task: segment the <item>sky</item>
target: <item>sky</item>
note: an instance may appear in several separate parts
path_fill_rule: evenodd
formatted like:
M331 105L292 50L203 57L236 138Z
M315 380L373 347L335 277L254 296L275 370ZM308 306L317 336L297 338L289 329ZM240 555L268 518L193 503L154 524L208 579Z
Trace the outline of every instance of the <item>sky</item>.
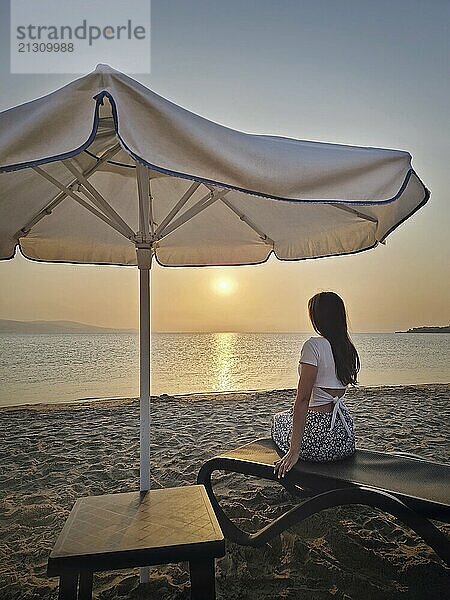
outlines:
M157 93L213 121L243 131L346 144L407 150L413 155L413 166L432 193L430 201L387 239L386 245L352 256L284 263L272 258L264 265L221 268L163 268L156 264L152 270L152 329L156 331L310 331L306 308L308 298L319 291L332 290L342 295L347 307L352 332L385 332L423 325L447 325L450 321L449 234L449 170L450 146L449 123L450 3L446 0L294 0L240 0L153 0L151 4L151 74L134 76ZM0 318L20 320L71 320L109 327L138 328L138 269L130 267L43 264L25 260L18 252L13 260L0 262ZM76 75L19 75L9 73L9 2L0 0L0 60L1 110L46 94L74 79ZM98 53L91 64L111 62L106 53Z

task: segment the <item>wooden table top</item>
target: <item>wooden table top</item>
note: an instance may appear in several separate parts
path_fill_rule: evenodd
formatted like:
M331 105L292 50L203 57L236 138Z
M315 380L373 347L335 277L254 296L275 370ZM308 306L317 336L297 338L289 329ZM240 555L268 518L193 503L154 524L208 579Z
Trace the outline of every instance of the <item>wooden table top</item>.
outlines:
M87 497L77 500L56 543L48 561L48 573L51 577L69 569L87 569L93 571L186 561L197 558L223 556L225 552L224 538L203 485L194 485L174 488L157 489L142 493L136 492Z

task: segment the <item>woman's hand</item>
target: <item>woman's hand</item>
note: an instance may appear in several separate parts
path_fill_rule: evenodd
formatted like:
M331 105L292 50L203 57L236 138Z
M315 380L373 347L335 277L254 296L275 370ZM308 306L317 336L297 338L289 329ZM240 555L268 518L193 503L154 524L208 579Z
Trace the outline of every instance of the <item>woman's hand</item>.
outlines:
M290 441L290 448L286 455L281 459L274 462L274 473L280 478L284 477L292 468L296 464L299 459L301 444L306 420L306 416L313 387L317 374L318 367L305 363L301 363L301 368L296 399L294 404L292 428L292 433Z
M286 473L288 473L291 469L297 462L299 459L299 451L293 451L291 448L284 457L274 462L274 473L280 478L284 477Z

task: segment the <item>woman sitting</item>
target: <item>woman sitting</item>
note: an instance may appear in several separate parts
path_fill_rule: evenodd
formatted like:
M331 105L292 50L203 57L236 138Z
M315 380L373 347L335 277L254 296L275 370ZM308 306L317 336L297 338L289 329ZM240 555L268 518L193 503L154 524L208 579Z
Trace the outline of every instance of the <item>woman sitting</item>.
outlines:
M343 400L343 396L348 385L357 383L357 374L360 368L360 362L358 354L348 335L345 306L341 298L333 292L321 292L310 299L308 305L310 321L319 336L309 338L302 347L299 365L299 380L296 399L293 408L276 414L272 417L271 435L275 443L286 456L274 462L274 469L278 477L282 477L300 460L323 462L339 460L352 455L355 451L355 441L353 420Z

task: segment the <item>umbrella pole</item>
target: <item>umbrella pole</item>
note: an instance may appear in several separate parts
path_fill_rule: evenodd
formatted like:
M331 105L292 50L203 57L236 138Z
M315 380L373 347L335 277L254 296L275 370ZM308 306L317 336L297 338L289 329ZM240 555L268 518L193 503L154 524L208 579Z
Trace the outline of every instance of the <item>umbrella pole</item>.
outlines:
M147 491L150 486L150 454L149 450L150 440L149 432L150 428L150 269L139 268L140 282L140 491Z
M150 339L151 335L150 326L150 274L152 254L151 247L142 248L137 247L137 259L139 270L140 304L139 308L140 330L140 492L149 491L150 483ZM149 579L149 567L140 567L140 583L147 583Z

